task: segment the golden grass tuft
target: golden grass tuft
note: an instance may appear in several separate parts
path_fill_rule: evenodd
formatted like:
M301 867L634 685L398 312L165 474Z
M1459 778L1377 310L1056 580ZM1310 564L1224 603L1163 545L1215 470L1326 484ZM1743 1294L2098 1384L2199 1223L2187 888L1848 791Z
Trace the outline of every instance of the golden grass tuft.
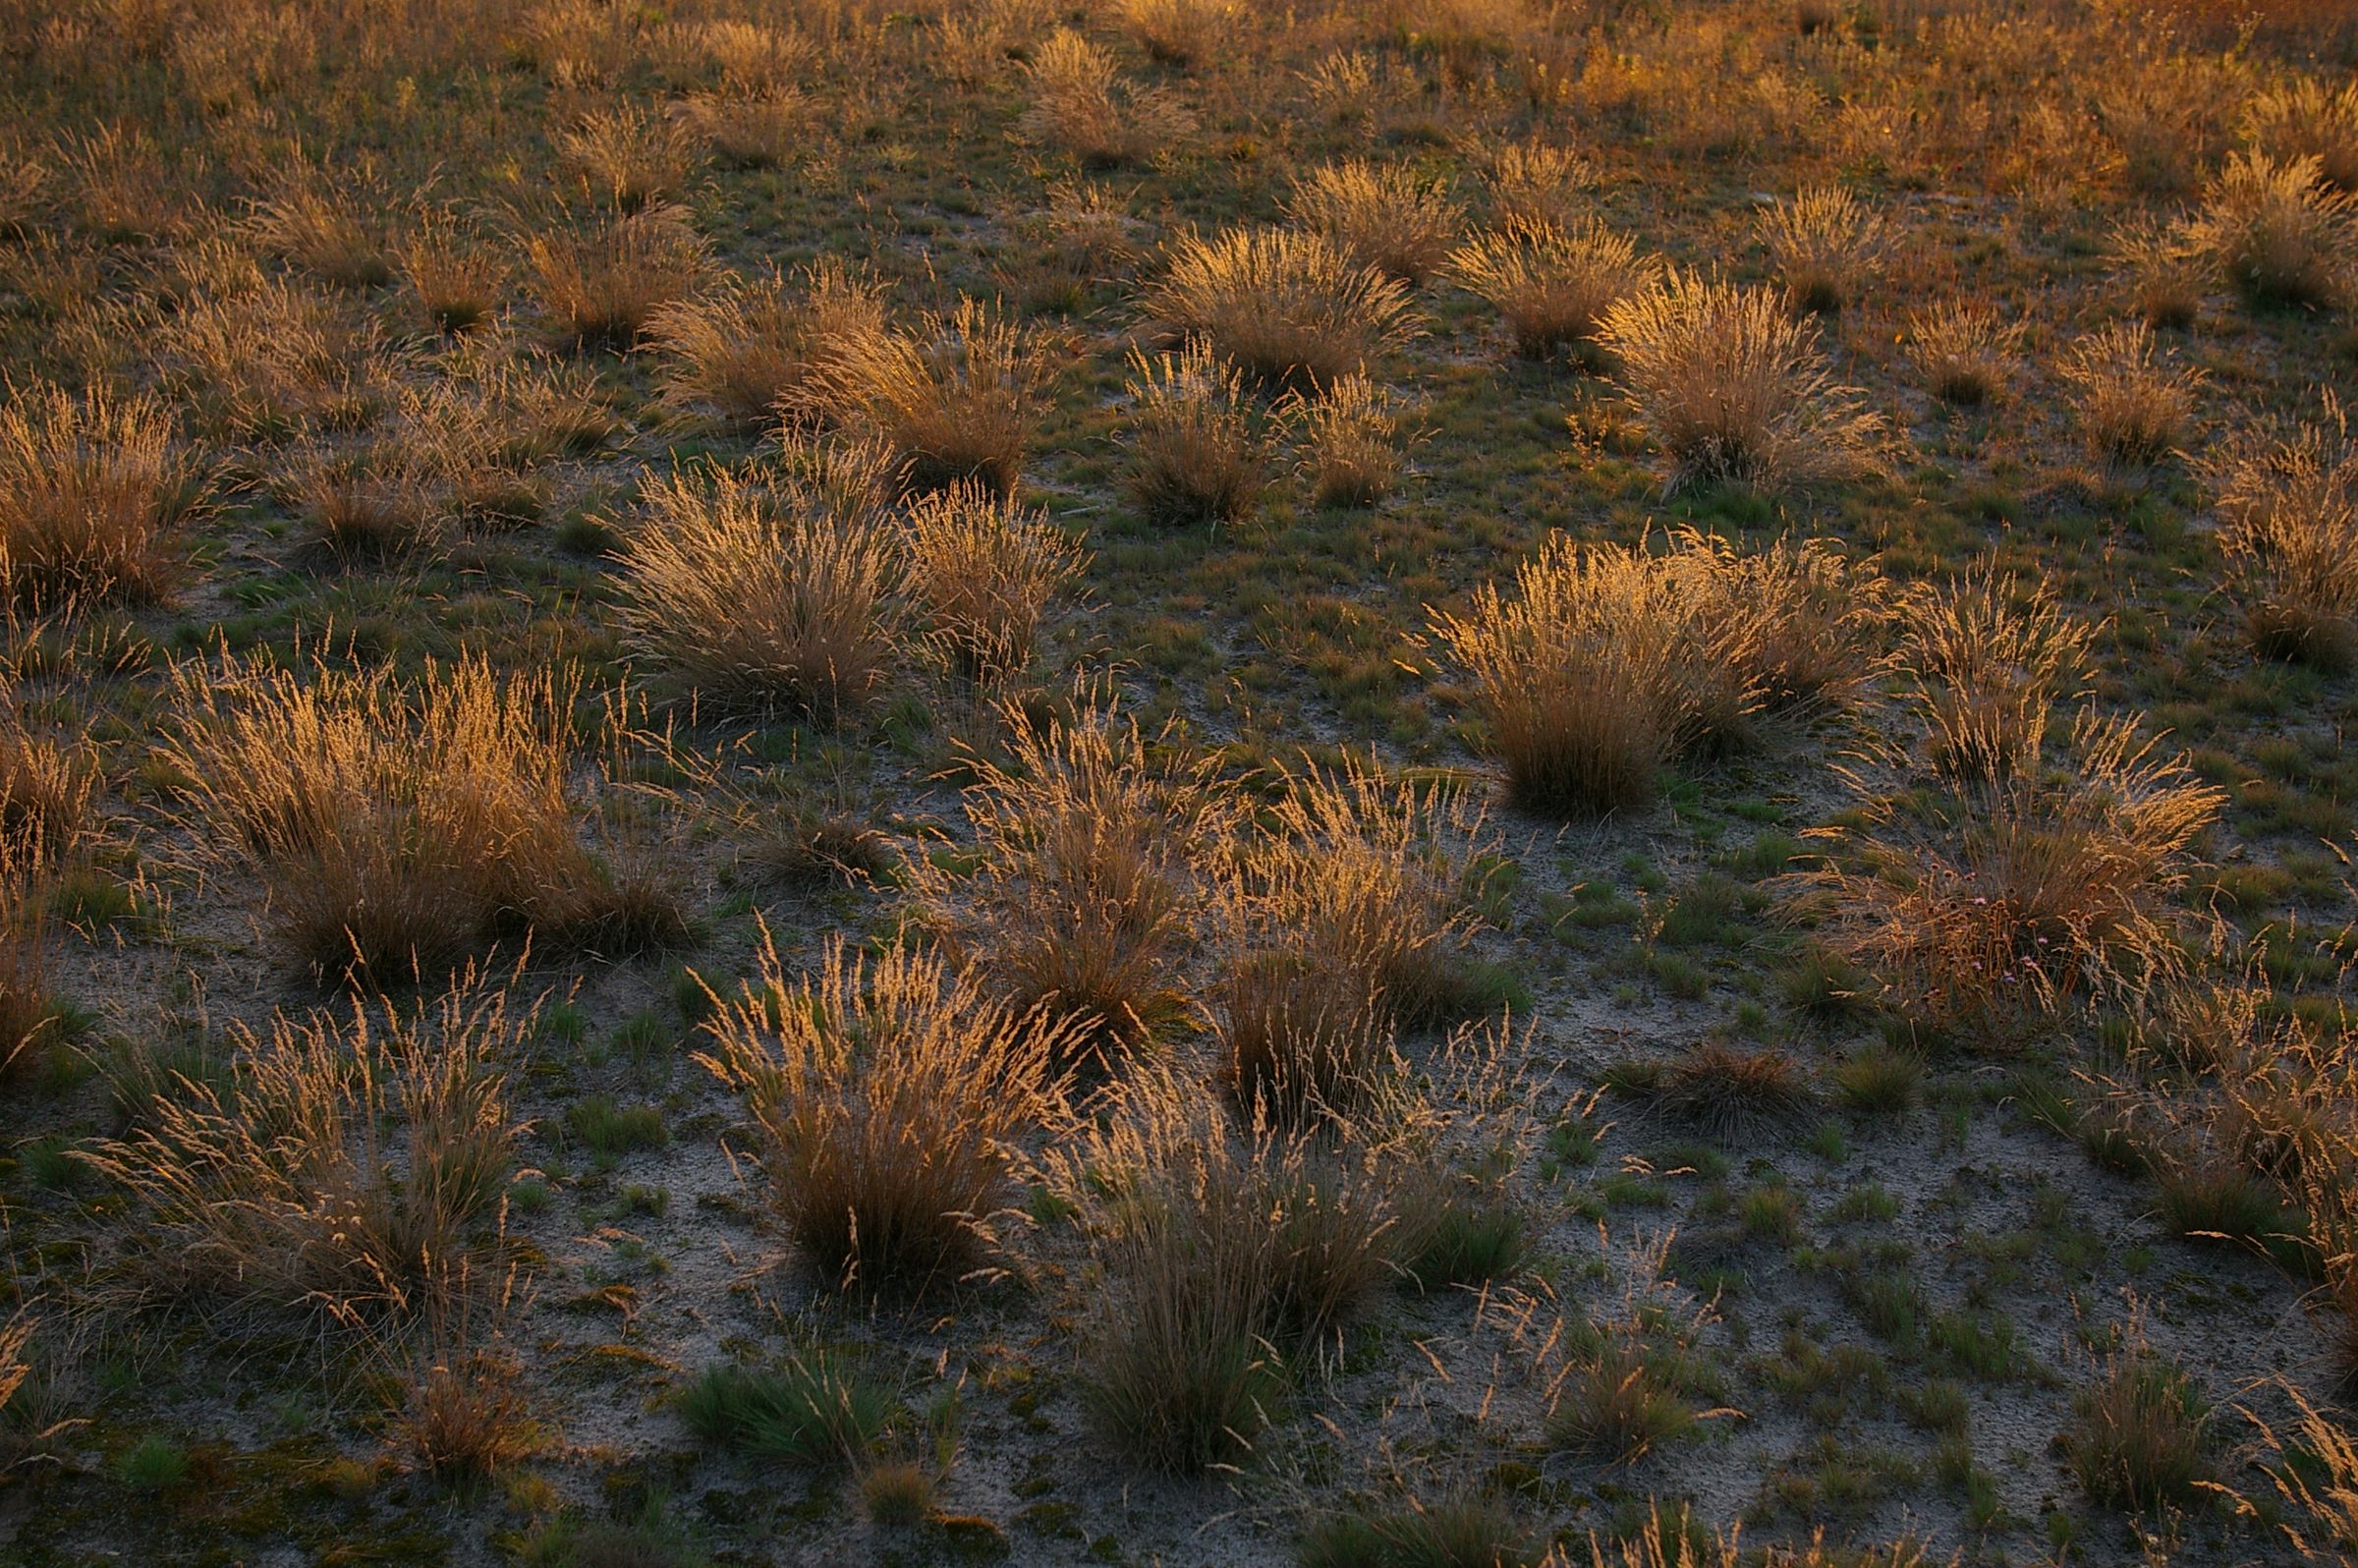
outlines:
M1666 554L1549 536L1537 559L1518 569L1512 597L1486 585L1466 615L1435 615L1432 628L1473 684L1488 749L1505 766L1509 792L1521 807L1547 814L1596 816L1651 801L1659 771L1680 756L1740 745L1764 710L1837 700L1872 670L1862 644L1880 597L1872 576L1817 544L1785 544L1752 557L1692 532L1681 532Z
M1352 160L1320 166L1306 178L1297 179L1284 205L1287 216L1304 229L1322 235L1355 262L1374 267L1410 288L1420 287L1447 259L1464 216L1442 187L1402 165Z
M1194 235L1183 241L1164 278L1149 290L1145 308L1155 330L1173 342L1199 340L1256 383L1311 391L1325 387L1343 375L1366 372L1375 358L1401 343L1414 327L1409 297L1398 281L1356 261L1323 236L1282 229L1231 230L1209 242Z
M1830 312L1856 302L1860 289L1881 260L1885 245L1885 227L1881 216L1844 187L1818 187L1805 190L1766 210L1759 219L1758 229L1773 268L1796 311Z
M1860 392L1835 381L1814 321L1794 318L1767 289L1673 270L1662 285L1615 303L1606 312L1600 342L1622 362L1620 378L1635 416L1673 462L1667 488L1674 491L1698 483L1729 482L1768 490L1855 473L1867 464L1867 444L1881 422L1859 405Z
M361 196L330 190L317 175L291 179L273 196L255 204L249 226L258 248L336 287L357 290L379 288L393 278L393 254L380 215L367 211Z
M1911 704L1926 732L1927 759L1933 772L1955 785L2035 771L2053 704L2067 696L2089 653L2095 628L2068 616L2046 584L2031 588L2023 605L2020 586L1986 567L1941 587L1917 589L1901 599L1902 668Z
M971 481L913 499L903 513L910 591L925 620L927 638L955 672L977 681L1019 675L1030 663L1042 620L1051 601L1083 573L1088 553L1049 524L1043 511L1024 508Z
M1892 796L1854 779L1861 800L1854 825L1823 831L1832 845L1825 861L1807 876L1829 912L1820 934L1843 961L1876 978L1884 997L1908 1015L1945 1028L1974 1027L1987 1043L2005 1044L2079 1001L2132 998L2172 974L2183 959L2176 932L2176 896L2191 869L2194 846L2224 806L2221 792L2193 780L2180 758L2160 756L2132 719L2081 714L2056 767L1951 772L1952 781L1925 796Z
M2132 313L2151 328L2183 330L2192 326L2198 317L2212 271L2194 225L2184 220L2164 223L2142 217L2123 225L2112 237L2106 252L2108 259L2125 275L2122 293Z
M269 278L243 292L199 299L175 317L167 330L169 380L187 384L205 425L227 435L268 441L305 431L354 428L373 419L385 402L381 337L374 324L359 314L348 301L329 298L284 278Z
M1024 66L1032 100L1014 128L1018 140L1056 149L1074 158L1087 170L1149 162L1194 133L1195 118L1181 103L1160 89L1140 87L1123 81L1107 51L1068 28L1060 28L1033 48Z
M1267 479L1273 445L1266 412L1247 391L1242 372L1215 357L1207 345L1198 342L1152 358L1133 349L1126 393L1132 403L1124 486L1150 523L1165 527L1239 523L1257 508Z
M903 549L881 508L885 465L878 454L834 459L819 475L786 472L767 482L721 472L645 476L640 487L644 521L626 548L621 618L634 646L691 684L706 700L729 710L790 713L828 725L863 714L888 682L900 648Z
M532 234L524 242L528 293L561 342L584 348L628 349L662 308L692 295L709 263L708 246L693 228L685 208L654 203L611 218L596 218Z
M1573 149L1536 141L1507 144L1494 156L1484 178L1493 217L1500 229L1518 223L1570 229L1583 214L1585 194L1595 185L1598 173L1591 162Z
M462 230L456 218L444 211L428 211L398 252L401 272L425 318L438 333L463 333L491 319L510 279L505 258Z
M2194 418L2194 393L2204 379L2199 371L2177 366L2172 356L2158 351L2151 330L2141 322L2111 324L2076 342L2058 364L2056 373L2074 393L2074 414L2085 443L2107 464L2130 466L2155 463L2186 440Z
M922 917L960 968L1019 1010L1042 1005L1059 1017L1082 1021L1089 1034L1075 1048L1097 1053L1142 1044L1184 1013L1181 961L1192 942L1200 896L1195 860L1204 847L1219 841L1235 818L1233 806L1209 785L1208 763L1180 761L1163 737L1152 744L1108 694L1084 687L1069 715L1037 717L1010 700L997 709L1006 730L1003 759L976 755L962 805L974 837L970 853L951 859L916 861L908 868Z
M1995 308L1975 301L1957 300L1911 314L1906 335L1908 358L1927 390L1941 402L1959 408L1979 408L1998 400L2007 390L2016 370L2016 357L2024 334L2021 323L2001 316Z
M464 984L435 1004L354 1003L349 1014L275 1019L263 1034L233 1025L236 1051L226 1085L177 1076L125 1137L97 1140L84 1159L136 1197L159 1246L152 1264L166 1283L251 1309L317 1311L336 1322L358 1324L444 1303L500 1244L484 1221L500 1208L518 1136L501 1060L532 1028L499 987Z
M2257 151L2282 164L2315 157L2324 181L2342 192L2358 192L2358 83L2345 82L2337 88L2310 76L2297 76L2264 88L2245 106L2242 133Z
M791 163L809 144L819 110L798 90L783 88L755 92L728 90L691 93L670 107L675 122L687 136L702 145L720 166L738 170L777 168Z
M1370 759L1352 758L1334 772L1311 764L1278 780L1282 792L1255 837L1237 851L1219 878L1212 898L1229 949L1213 1003L1225 1080L1246 1106L1290 1124L1313 1114L1355 1113L1387 1060L1395 1024L1431 1022L1454 1010L1463 944L1476 924L1467 890L1469 846L1481 837L1481 818L1451 794L1385 778Z
M149 604L163 598L172 579L171 526L193 501L193 473L163 404L148 395L119 398L95 387L79 398L52 384L10 387L6 407L0 407L0 593L18 607L37 611L99 603Z
M1208 61L1233 31L1240 12L1234 0L1120 0L1116 8L1123 26L1151 58L1161 63L1184 68L1197 67Z
M58 999L52 988L50 943L54 931L48 902L59 859L59 852L46 846L39 828L30 826L0 833L0 1079L25 1075L42 1065L60 1038Z
M1391 1276L1388 1256L1394 1223L1380 1156L1362 1145L1284 1134L1259 1124L1233 1130L1202 1093L1164 1074L1141 1070L1122 1083L1108 1118L1058 1154L1063 1186L1090 1215L1093 1253L1106 1284L1082 1342L1082 1397L1092 1419L1135 1463L1186 1475L1232 1462L1249 1451L1287 1384L1286 1365L1334 1332Z
M636 211L680 194L697 162L697 140L693 132L674 117L623 103L588 110L554 139L562 170L589 191L625 211Z
M1362 373L1337 377L1319 398L1293 397L1280 412L1299 437L1302 469L1309 479L1312 505L1319 507L1373 508L1395 488L1403 466L1400 425L1389 393Z
M2358 447L2352 443L2345 413L2337 399L2326 392L2320 417L2285 431L2245 430L2206 455L2198 466L2214 495L2230 587L2244 606L2247 630L2256 647L2265 654L2340 670L2358 658Z
M844 1289L921 1288L964 1281L999 1250L991 1224L1011 1195L1012 1148L1054 1115L1061 1095L1049 1064L1070 1055L1072 1023L1051 1024L986 994L974 979L953 977L938 958L899 947L866 958L831 940L815 978L791 980L765 931L757 976L704 1026L713 1045L697 1058L740 1096L760 1133L760 1157L770 1201L809 1264Z
M1496 229L1479 236L1449 258L1450 273L1459 284L1487 301L1507 323L1517 355L1537 360L1563 349L1593 358L1604 317L1614 305L1644 291L1654 280L1655 264L1640 257L1633 243L1589 216L1560 223L1513 216Z
M757 280L730 273L716 290L660 307L646 320L646 337L670 363L663 382L664 401L676 407L709 407L741 429L783 417L790 422L807 421L821 408L829 376L853 348L882 335L885 320L877 288L823 260L800 271L791 282L775 272Z
M2358 196L2326 181L2321 161L2313 155L2277 161L2254 150L2233 154L2212 184L2191 233L2192 244L2249 303L2261 307L2330 307L2343 300L2352 284L2350 252L2358 240Z
M1052 367L1038 337L976 300L963 297L952 311L930 318L919 335L873 330L849 336L824 367L822 403L869 428L890 445L903 464L902 477L908 488L921 492L974 479L1002 495L1013 495Z
M575 821L569 738L576 684L552 672L502 679L477 658L427 668L416 681L319 668L309 678L226 657L179 665L172 678L177 714L159 755L191 818L198 862L219 871L252 870L264 882L266 920L290 949L324 980L383 984L447 971L504 937L536 933L562 941L625 950L663 936L664 911L645 910L583 844Z

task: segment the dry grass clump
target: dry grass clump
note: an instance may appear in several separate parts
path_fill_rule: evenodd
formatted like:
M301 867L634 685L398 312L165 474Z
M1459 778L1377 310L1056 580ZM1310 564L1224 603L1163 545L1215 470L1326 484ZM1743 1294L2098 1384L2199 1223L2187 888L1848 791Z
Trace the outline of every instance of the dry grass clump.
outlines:
M847 337L822 369L823 402L871 427L902 460L905 485L919 492L976 479L1002 495L1013 495L1050 368L1044 350L1033 335L974 299L962 298L952 312L931 318L919 336L876 330Z
M2199 371L2177 366L2171 357L2159 355L2151 330L2141 322L2111 324L2074 344L2057 366L2057 373L2075 394L2074 413L2084 440L2099 457L2115 466L2154 463L2183 442L2194 418L2194 392L2203 379Z
M2291 1395L2298 1419L2287 1437L2262 1425L2262 1437L2274 1462L2264 1466L2282 1500L2306 1515L2307 1532L2289 1520L2280 1525L2291 1544L2308 1560L2331 1563L2335 1555L2358 1551L2358 1436L2336 1416L2321 1410L2296 1390Z
M1374 267L1411 288L1420 287L1447 258L1464 214L1440 186L1405 167L1352 160L1323 166L1295 184L1284 207L1288 216L1304 228L1322 235L1354 261Z
M0 703L0 843L18 846L40 862L53 862L84 839L99 782L98 761L86 743L60 742L30 726L15 701Z
M2329 391L2320 418L2283 432L2243 432L2205 457L2199 466L2214 494L2230 584L2243 605L2253 644L2267 656L2309 662L2328 669L2345 668L2358 656L2358 447L2352 444L2345 412Z
M1393 490L1403 466L1398 418L1394 415L1388 393L1362 373L1339 376L1319 398L1295 398L1283 411L1301 442L1301 465L1309 479L1314 507L1372 507Z
M344 564L384 561L441 541L450 516L450 501L440 488L441 463L430 436L415 440L398 437L359 449L314 448L296 455L274 479L274 487L293 501L315 542L331 559Z
M977 681L1021 673L1030 662L1046 605L1082 573L1088 553L1047 523L1044 511L1025 508L970 480L913 500L902 514L910 590L926 623L926 635L954 671Z
M358 1323L434 1304L465 1283L467 1261L497 1246L480 1222L500 1205L518 1135L500 1058L517 1046L533 1021L511 1013L504 988L462 986L435 1005L354 1004L348 1017L275 1018L264 1035L233 1025L235 1045L226 1085L180 1076L145 1105L138 1128L123 1137L98 1140L84 1159L137 1197L159 1244L153 1265L173 1284L251 1308L317 1310L338 1322Z
M1147 162L1195 132L1195 116L1161 89L1138 87L1122 80L1108 52L1070 28L1060 28L1033 48L1025 67L1032 101L1014 128L1019 140L1059 150L1075 158L1084 168L1100 169Z
M2358 83L2345 82L2336 89L2312 76L2298 75L2259 92L2246 106L2242 132L2255 149L2282 164L2315 157L2324 181L2342 192L2358 192Z
M562 169L585 188L626 211L635 211L679 194L695 166L697 149L694 133L674 119L628 103L589 110L554 139Z
M419 1373L396 1425L396 1436L420 1471L461 1493L470 1493L536 1451L545 1439L532 1418L523 1370L511 1354L460 1346L435 1360Z
M2247 301L2259 307L2327 307L2344 298L2351 281L2351 249L2358 241L2358 196L2326 181L2321 161L2313 156L2277 161L2253 150L2232 155L2212 185L2191 233L2192 243Z
M1592 356L1605 315L1618 303L1644 291L1654 279L1656 264L1640 257L1633 243L1590 217L1558 222L1512 216L1496 230L1482 235L1449 257L1454 280L1491 305L1509 326L1517 355L1536 360L1561 349Z
M862 713L884 688L899 652L903 552L881 506L882 462L867 465L867 496L840 472L815 476L787 472L768 483L728 474L647 476L641 483L644 522L626 548L621 618L635 646L684 678L706 700L738 711L794 713L824 725Z
M708 246L694 230L684 207L655 203L619 215L533 233L524 241L528 293L563 342L585 348L628 349L660 309L692 295L709 263Z
M684 135L702 145L720 166L737 170L776 168L793 162L798 152L808 147L818 110L806 96L790 87L757 92L730 90L692 93L672 106L670 112Z
M0 593L19 608L39 611L81 603L153 603L165 593L172 573L167 531L193 501L192 472L164 406L148 395L121 399L95 387L79 398L52 384L10 387L6 407L0 407Z
M1570 228L1581 214L1584 195L1596 182L1596 170L1589 160L1571 149L1539 142L1522 142L1500 148L1484 177L1494 220L1501 229L1519 222L1530 225Z
M1958 300L1911 314L1907 334L1909 359L1928 390L1940 401L1959 408L1979 408L2003 395L2013 376L2024 329L2020 322L2003 317L1994 308L1972 301Z
M1150 523L1167 527L1241 522L1253 512L1266 483L1272 451L1267 414L1247 392L1242 372L1215 357L1206 343L1194 342L1174 353L1150 358L1134 349L1127 394L1133 403L1125 486Z
M57 999L51 987L50 945L53 930L47 900L59 855L44 844L42 827L29 824L0 834L0 1079L24 1073L42 1063L59 1035Z
M1015 702L1001 702L1005 759L976 756L962 805L975 838L971 853L953 860L917 862L910 868L919 909L959 967L1021 1011L1039 1006L1083 1023L1089 1033L1076 1046L1094 1052L1142 1043L1185 1011L1179 963L1191 941L1198 900L1195 860L1202 847L1219 840L1234 817L1233 807L1210 786L1207 764L1179 761L1160 739L1152 745L1109 696L1084 688L1069 716L1037 718Z
M1505 765L1510 793L1525 808L1551 814L1595 815L1650 802L1659 770L1678 757L1741 743L1762 710L1837 699L1872 667L1860 645L1878 598L1868 577L1816 544L1786 545L1751 558L1691 532L1674 535L1666 555L1610 545L1580 545L1560 533L1549 536L1538 558L1518 569L1513 597L1486 585L1467 616L1437 615L1432 626L1473 683L1488 748Z
M191 814L203 864L259 874L267 894L266 917L290 948L323 978L382 983L446 970L502 937L530 932L587 944L643 945L678 924L676 911L645 906L590 854L578 835L570 787L573 682L547 673L502 679L478 659L428 667L417 681L320 668L309 679L227 658L187 663L174 671L177 716L160 756Z
M1882 218L1844 187L1821 187L1804 190L1761 214L1758 231L1795 310L1833 311L1855 302L1861 287L1884 252L1885 234Z
M1773 1132L1791 1128L1816 1102L1805 1068L1790 1055L1774 1048L1751 1051L1737 1049L1715 1039L1706 1039L1686 1048L1668 1063L1652 1089L1656 1105L1721 1143L1752 1144Z
M460 333L479 325L494 315L509 279L508 263L493 249L462 231L458 221L448 212L430 211L422 216L416 231L399 250L400 270L429 323L440 333Z
M363 198L333 191L314 176L290 180L277 194L255 205L249 225L254 242L264 253L274 255L334 286L353 290L381 287L393 278L393 255L381 215L365 209Z
M1875 1547L1828 1543L1821 1531L1805 1545L1757 1548L1744 1545L1741 1525L1724 1532L1706 1532L1682 1506L1673 1517L1666 1506L1649 1500L1647 1523L1638 1535L1607 1543L1591 1535L1590 1553L1595 1568L1940 1568L1940 1562L1921 1543L1905 1540ZM1805 29L1818 0L1804 0ZM1956 1568L1957 1559L1951 1558L1947 1568Z
M2065 696L2083 666L2096 629L2067 615L2048 584L2035 585L2022 605L2019 586L1986 567L1940 588L1922 589L1903 597L1899 610L1903 639L1901 665L1912 704L1925 729L1930 769L1954 785L2035 771L2054 703Z
M2213 268L2193 225L2183 221L2162 223L2141 218L2122 227L2113 237L2106 254L2127 275L2126 302L2137 318L2152 328L2184 330L2197 319Z
M1853 777L1861 802L1853 826L1821 831L1833 846L1825 861L1804 879L1825 896L1825 940L1845 962L1874 977L1895 1006L1944 1026L1972 1024L2002 1040L2016 1025L2039 1023L2077 999L2133 996L2179 966L2174 900L2191 867L2193 846L2220 812L2225 797L2188 774L2181 758L2161 756L2133 720L2081 713L2056 767L2038 766L2037 739L2047 728L2049 700L2035 693L2042 679L2007 672L1989 704L1959 700L1957 711L1983 713L1995 722L1963 725L1944 745L1936 706L1920 697L1917 705L1936 737L1934 789L1909 795L1887 795Z
M999 1249L989 1226L1009 1196L1012 1149L1050 1116L1058 1099L1049 1064L1070 1055L1072 1023L1049 1024L986 994L972 978L953 978L939 959L899 946L868 959L831 940L816 977L791 981L765 931L758 975L704 1026L714 1043L697 1058L739 1095L761 1134L761 1162L770 1201L809 1263L842 1288L920 1287L963 1280Z
M1366 371L1372 358L1399 344L1413 328L1408 293L1398 281L1355 260L1323 236L1279 228L1230 231L1208 242L1193 235L1183 242L1165 277L1148 292L1146 309L1156 330L1173 340L1199 340L1258 384L1319 390L1345 374Z
M675 407L708 406L742 429L781 417L798 422L818 412L830 376L851 348L882 335L885 322L878 289L825 260L801 271L791 282L775 272L755 281L731 273L716 290L663 306L646 319L646 338L671 361L663 384L663 398Z
M1673 270L1662 285L1615 303L1606 312L1600 342L1622 362L1621 380L1638 419L1674 462L1667 488L1674 491L1695 483L1732 482L1768 490L1854 472L1866 462L1865 445L1881 421L1860 406L1858 390L1836 382L1824 355L1816 322L1787 312L1770 291Z
M1330 772L1312 765L1282 778L1283 792L1257 834L1222 871L1213 899L1230 949L1213 1001L1225 1078L1246 1106L1289 1125L1314 1114L1356 1113L1388 1058L1394 1025L1430 1021L1454 1009L1463 943L1475 924L1466 888L1470 842L1480 839L1480 817L1450 794L1383 778L1371 757Z
M1360 1143L1284 1135L1260 1124L1231 1130L1213 1102L1167 1075L1142 1071L1124 1084L1109 1122L1058 1156L1063 1185L1092 1216L1092 1250L1109 1287L1082 1341L1083 1399L1092 1417L1134 1462L1149 1468L1190 1474L1232 1461L1248 1450L1287 1384L1287 1362L1312 1350L1391 1277L1388 1260L1394 1223L1379 1151Z
M1173 66L1192 67L1203 64L1217 51L1233 29L1239 11L1233 0L1121 0L1117 8L1123 26L1153 60Z
M382 347L374 327L348 306L284 279L271 277L241 293L196 301L171 321L166 342L175 379L189 383L204 421L227 435L273 441L309 428L354 428L372 419L384 404Z

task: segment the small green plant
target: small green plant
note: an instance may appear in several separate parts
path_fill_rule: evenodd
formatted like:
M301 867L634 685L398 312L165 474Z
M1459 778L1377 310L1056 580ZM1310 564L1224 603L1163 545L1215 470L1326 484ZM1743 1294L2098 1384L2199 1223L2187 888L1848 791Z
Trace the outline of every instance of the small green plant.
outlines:
M803 1352L773 1366L755 1368L726 1364L709 1367L679 1396L677 1407L684 1423L699 1438L762 1457L812 1464L849 1463L870 1452L899 1415L899 1403L891 1389L847 1356L822 1349Z
M187 1480L192 1471L192 1458L185 1447L165 1434L150 1432L118 1457L115 1466L117 1479L136 1491L151 1494L171 1489Z

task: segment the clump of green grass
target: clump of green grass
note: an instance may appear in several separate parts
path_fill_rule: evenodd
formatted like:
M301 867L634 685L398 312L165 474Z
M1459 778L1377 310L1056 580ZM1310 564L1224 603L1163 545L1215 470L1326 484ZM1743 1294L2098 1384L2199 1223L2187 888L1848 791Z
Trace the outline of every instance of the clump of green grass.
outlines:
M2114 1357L2074 1402L2074 1419L2062 1438L2076 1480L2092 1499L2140 1510L2190 1506L2203 1496L2216 1470L2211 1455L2208 1404L2186 1372L2141 1347Z
M701 1440L742 1450L757 1457L813 1465L850 1465L872 1450L899 1415L899 1402L890 1388L848 1355L813 1348L760 1368L724 1364L708 1367L678 1395L676 1407L684 1424Z

